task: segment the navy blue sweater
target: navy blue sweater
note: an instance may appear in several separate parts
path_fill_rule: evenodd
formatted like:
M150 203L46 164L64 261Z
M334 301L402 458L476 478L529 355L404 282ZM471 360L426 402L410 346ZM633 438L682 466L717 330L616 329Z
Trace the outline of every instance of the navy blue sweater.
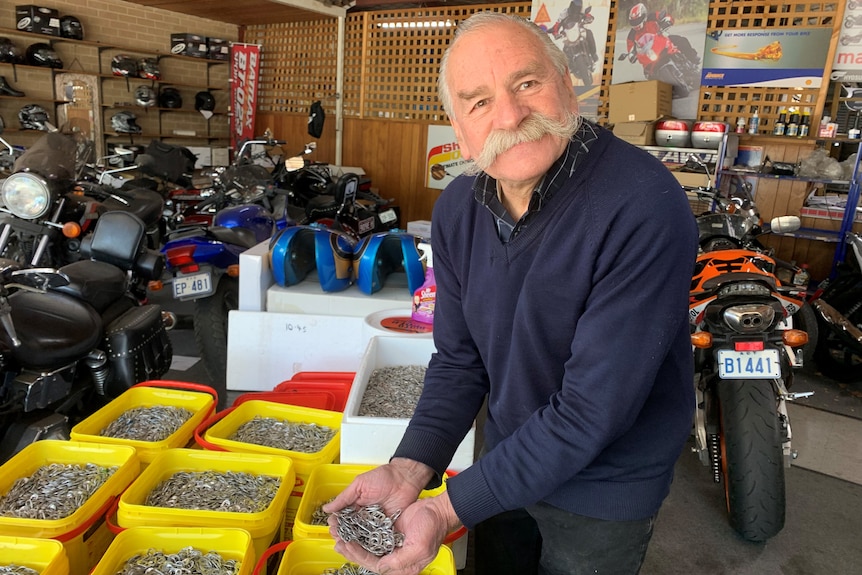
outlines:
M694 405L692 364L687 315L688 292L696 251L696 225L681 186L658 160L599 128L599 135L573 173L522 230L505 244L500 240L491 213L473 197L473 177L457 177L434 205L432 234L437 292L433 338L437 349L429 364L422 396L395 456L421 461L442 473L488 394L488 416L484 431L485 456L448 482L448 492L456 514L468 528L493 515L541 501L575 513L610 520L634 520L654 515L669 491L674 465L691 430Z

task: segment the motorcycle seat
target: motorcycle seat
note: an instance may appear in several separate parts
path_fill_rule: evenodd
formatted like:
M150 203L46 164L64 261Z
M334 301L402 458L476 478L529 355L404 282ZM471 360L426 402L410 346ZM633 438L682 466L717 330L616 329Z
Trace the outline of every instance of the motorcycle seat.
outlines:
M137 216L149 227L157 223L162 216L164 209L163 197L157 192L141 188L118 191L114 194L126 200L128 204L116 198L110 196L100 201L103 211L122 211L129 212Z
M126 275L120 268L107 263L91 260L81 260L62 267L61 270L69 277L70 281L69 285L54 288L55 291L72 296L88 303L100 314L106 311L111 304L123 296L127 289Z
M13 347L5 330L0 330L0 340L19 364L28 369L45 371L57 369L80 359L97 347L102 339L103 324L99 314L87 303L64 294L50 291L44 293L19 291L8 297L11 308L11 317L22 345Z
M260 243L255 236L253 231L249 229L240 227L234 227L212 226L206 231L208 235L221 242L241 246L248 249Z

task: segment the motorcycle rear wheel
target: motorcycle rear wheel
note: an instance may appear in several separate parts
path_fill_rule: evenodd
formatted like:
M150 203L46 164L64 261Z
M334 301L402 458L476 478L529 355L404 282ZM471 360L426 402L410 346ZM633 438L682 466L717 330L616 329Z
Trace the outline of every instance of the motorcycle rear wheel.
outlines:
M226 367L227 351L228 319L229 311L238 309L238 300L239 290L237 278L223 275L219 280L215 293L208 297L195 300L194 311L194 329L195 339L211 385L218 392L219 402L218 409L223 409L227 404Z
M751 541L766 541L782 530L785 522L785 483L782 444L784 435L778 412L775 394L770 381L734 380L723 380L717 383L721 417L722 468L725 483L726 499L730 525L745 539Z
M815 361L819 370L823 375L840 382L862 381L862 354L857 346L853 346L850 341L836 332L833 327L821 321L818 344L815 350ZM857 289L835 296L829 303L852 323L857 326L862 326L862 306L858 306L862 298L862 290Z

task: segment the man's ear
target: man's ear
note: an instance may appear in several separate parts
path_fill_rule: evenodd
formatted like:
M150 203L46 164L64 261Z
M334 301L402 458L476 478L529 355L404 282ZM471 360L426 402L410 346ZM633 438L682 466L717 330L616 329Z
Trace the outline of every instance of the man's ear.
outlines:
M472 159L472 155L466 142L462 136L463 134L459 123L451 114L449 117L450 124L454 130L456 139L458 143L462 158L466 160Z

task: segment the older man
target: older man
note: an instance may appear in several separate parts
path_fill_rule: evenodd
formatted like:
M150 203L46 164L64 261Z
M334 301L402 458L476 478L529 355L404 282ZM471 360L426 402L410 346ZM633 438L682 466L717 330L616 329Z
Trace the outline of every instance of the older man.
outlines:
M528 541L527 549L513 554L509 573L637 573L644 557L656 515L670 488L674 464L690 432L694 402L686 299L697 245L694 220L679 184L658 161L598 126L580 119L564 56L540 29L522 18L483 12L462 22L441 64L439 89L464 157L475 162L471 175L457 177L438 199L432 219L437 295L434 330L436 350L426 373L424 390L403 439L390 462L360 477L324 509L331 513L348 505L382 504L389 513L402 510L397 526L405 535L404 546L379 559L354 544L337 540L336 550L380 574L415 574L434 557L445 535L462 524L470 528L517 514L494 532L507 541ZM487 398L483 454L475 464L449 480L444 494L416 501L419 490L436 484Z

